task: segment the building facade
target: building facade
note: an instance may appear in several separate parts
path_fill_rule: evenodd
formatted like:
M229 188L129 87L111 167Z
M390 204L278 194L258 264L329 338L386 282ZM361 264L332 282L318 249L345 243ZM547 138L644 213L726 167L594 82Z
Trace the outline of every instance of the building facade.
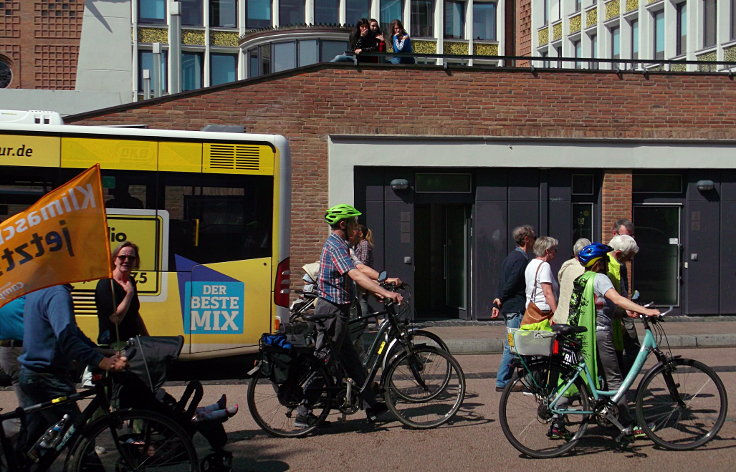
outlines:
M729 245L728 233L736 214L736 166L732 158L736 150L736 111L729 105L736 92L727 73L632 72L462 68L447 70L440 66L406 68L378 65L355 68L321 63L254 79L69 117L68 121L84 124L144 123L156 128L199 129L208 124L238 124L255 133L281 133L289 138L293 158L291 266L297 281L301 265L316 260L328 229L322 219L326 207L341 202L357 204L376 236L375 265L413 284L417 316L488 319L502 259L513 245L509 235L514 226L527 223L560 240L559 257L552 263L555 270L569 255L575 238L582 236L605 241L610 238L612 222L621 217L633 218L641 251L633 266L634 284L645 300L675 306L678 313L705 315L736 313L736 305L729 294L736 290L736 252ZM397 94L396 83L406 92Z
M637 60L736 61L736 0L532 0L532 48L537 56ZM692 71L730 68L726 65L717 66L693 63L667 65L667 69ZM659 67L658 64L605 63L598 66L607 68L628 67ZM579 67L597 67L598 65L581 61L573 65ZM553 61L546 63L554 66L559 63Z

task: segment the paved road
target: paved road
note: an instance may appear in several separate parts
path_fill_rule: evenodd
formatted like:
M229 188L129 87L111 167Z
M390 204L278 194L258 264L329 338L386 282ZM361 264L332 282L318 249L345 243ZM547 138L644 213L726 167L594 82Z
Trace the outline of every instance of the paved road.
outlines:
M404 470L440 471L457 470L477 471L526 469L563 471L600 470L612 471L649 470L687 471L698 470L711 472L732 470L736 457L736 406L732 405L728 420L718 438L699 450L678 453L656 449L648 440L637 441L634 448L623 452L615 451L613 440L594 427L578 446L575 455L549 460L532 460L520 457L518 452L507 443L498 422L497 408L500 395L493 388L499 355L467 355L458 357L467 376L467 395L463 406L455 421L438 429L425 431L407 430L394 420L374 427L367 425L360 414L349 417L345 423L336 423L337 415L332 416L333 425L318 435L300 439L271 438L260 431L251 418L245 406L245 386L241 381L207 382L204 402L215 401L224 391L232 403L241 403L242 411L225 424L231 441L230 447L235 453L235 470L243 472L270 472L315 470L349 472L353 471ZM736 348L684 349L675 353L695 358L715 367L726 385L730 399L736 399ZM7 407L13 403L12 392L0 391L0 406ZM176 396L184 389L178 382L166 388Z

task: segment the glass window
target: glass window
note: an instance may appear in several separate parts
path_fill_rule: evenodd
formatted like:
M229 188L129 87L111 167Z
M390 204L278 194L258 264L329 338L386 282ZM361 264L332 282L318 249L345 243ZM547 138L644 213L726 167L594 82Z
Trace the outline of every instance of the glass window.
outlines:
M444 19L444 38L453 39L460 39L464 38L465 20L465 4L463 0L445 0Z
M661 10L654 13L654 59L664 59L664 12L665 11Z
M210 19L209 24L213 27L237 27L237 4L236 0L210 0Z
M717 4L716 0L703 0L703 47L710 47L716 45L716 28L717 8Z
M687 41L687 22L686 3L683 2L676 5L677 23L676 52L677 56L685 54Z
M139 51L138 71L139 91L144 92L143 70L149 70L151 93L153 96L154 84L154 55L152 51ZM167 52L162 50L160 61L159 75L160 85L160 90L161 94L165 94L167 90Z
M581 5L582 1L580 0L574 0L574 4L573 5L574 9L573 13L575 13L580 12L581 8Z
M586 238L590 240L594 240L593 233L593 203L572 203L573 219L573 236L572 240L576 241L581 238Z
M382 32L394 33L390 29L391 22L396 19L401 20L403 25L403 0L380 0L380 15L379 20Z
M598 41L597 34L591 34L590 37L591 49L591 53L590 57L594 59L598 57ZM592 62L590 66L591 69L598 69L599 65L597 62Z
M277 72L295 68L297 63L296 60L296 42L282 42L273 44L273 72Z
M246 28L264 28L272 26L271 13L271 0L247 0L246 9Z
M237 55L231 54L225 54L213 53L210 57L211 61L210 68L210 81L211 85L216 85L236 81L237 79Z
M634 19L631 23L631 55L632 59L639 59L639 21Z
M339 0L314 0L314 24L339 24Z
M731 0L730 5L730 35L731 39L736 39L736 0Z
M678 174L632 174L632 193L682 193L683 189L682 176Z
M620 27L615 27L610 29L611 39L611 57L614 59L620 59L620 46L621 42L620 33Z
M304 0L279 0L279 25L282 26L303 24L305 21L305 9Z
M175 267L174 253L199 263L208 263L271 256L273 179L262 176L200 175L166 173L161 175L163 190L157 207L168 210L170 217L170 268Z
M4 88L8 87L12 80L12 71L9 65L5 61L0 61L0 88Z
M355 25L360 18L370 18L370 6L371 0L345 0L346 16L346 23L349 25ZM345 49L343 48L342 53Z
M411 28L410 35L416 37L434 37L434 0L411 0Z
M342 54L347 50L348 46L347 41L337 41L321 40L320 43L320 57L322 62L326 62L331 60L336 56Z
M203 26L203 11L202 0L179 0L181 7L181 24L184 26Z
M581 41L579 40L573 40L572 43L572 47L575 59L576 58L580 58L582 54L581 49ZM582 64L578 61L576 61L575 64L575 68L581 68Z
M259 45L259 69L260 75L265 75L271 73L271 44Z
M543 15L543 25L547 25L549 21L549 15L548 17L549 7L549 1L551 0L544 0L543 3L542 13Z
M555 22L561 18L561 0L549 0L549 15L550 21Z
M166 0L139 0L139 11L138 20L142 23L166 23Z
M496 33L496 3L487 1L478 1L476 0L473 5L473 37L478 40L497 40Z
M199 52L182 52L181 59L181 87L182 91L194 90L197 89L202 88L203 70L203 54Z
M308 40L304 41L299 41L299 48L298 52L299 62L298 66L303 66L319 62L317 44L317 40Z
M429 173L417 173L415 176L415 192L420 193L428 192L437 193L468 193L472 191L471 180L471 174L465 174Z
M258 48L253 48L248 51L248 77L251 78L260 76L260 71L258 53Z

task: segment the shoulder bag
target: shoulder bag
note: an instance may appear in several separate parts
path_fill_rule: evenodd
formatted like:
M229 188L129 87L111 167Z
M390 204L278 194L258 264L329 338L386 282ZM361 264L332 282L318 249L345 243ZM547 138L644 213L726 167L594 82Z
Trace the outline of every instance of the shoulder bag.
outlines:
M543 262L539 264L539 265L536 271L534 281L533 291L531 295L529 304L527 306L520 325L524 325L538 323L549 319L553 316L553 312L551 310L545 311L541 310L534 302L536 291L538 273Z

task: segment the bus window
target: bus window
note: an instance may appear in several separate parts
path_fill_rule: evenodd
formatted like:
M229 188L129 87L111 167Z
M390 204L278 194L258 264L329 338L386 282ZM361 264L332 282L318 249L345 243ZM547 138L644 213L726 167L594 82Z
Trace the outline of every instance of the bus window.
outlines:
M202 264L266 257L270 257L272 253L272 210L273 188L272 177L268 176L181 175L166 175L163 194L164 203L161 207L169 212L170 220L170 267L175 267L175 254Z

